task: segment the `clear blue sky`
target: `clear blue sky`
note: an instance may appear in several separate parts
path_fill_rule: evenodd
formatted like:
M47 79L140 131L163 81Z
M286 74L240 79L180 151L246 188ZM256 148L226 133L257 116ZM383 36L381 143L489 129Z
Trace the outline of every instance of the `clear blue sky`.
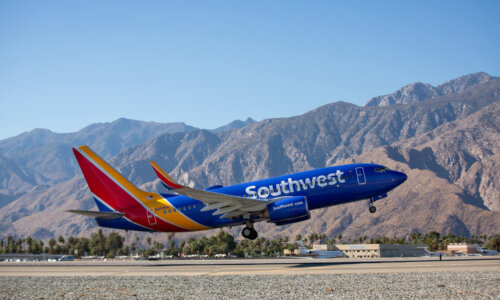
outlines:
M482 71L494 76L500 75L500 1L70 1L18 1L0 0L0 140L36 128L47 128L57 132L73 132L93 122L110 122L121 117L160 122L182 121L201 128L215 128L235 119L285 117L304 113L321 105L341 100L361 105L374 96L390 93L404 85L419 81L436 85L462 75Z

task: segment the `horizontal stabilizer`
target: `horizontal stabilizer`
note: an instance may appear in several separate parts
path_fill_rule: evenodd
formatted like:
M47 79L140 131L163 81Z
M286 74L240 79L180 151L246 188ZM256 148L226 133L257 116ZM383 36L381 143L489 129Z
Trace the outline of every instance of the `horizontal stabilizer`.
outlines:
M86 216L100 219L105 220L112 220L120 218L125 215L124 213L116 212L108 212L94 211L74 210L68 210L67 212L78 214Z

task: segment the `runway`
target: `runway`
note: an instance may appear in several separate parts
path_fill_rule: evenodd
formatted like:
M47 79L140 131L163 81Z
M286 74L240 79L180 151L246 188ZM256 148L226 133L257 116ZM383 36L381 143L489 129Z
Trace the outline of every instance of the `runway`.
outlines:
M202 275L207 276L230 275L290 275L313 274L351 274L384 273L435 272L500 271L500 257L476 257L472 258L446 258L441 261L437 258L377 259L364 260L348 259L332 259L324 260L302 259L272 259L254 260L250 259L228 260L195 260L185 261L181 260L148 262L144 261L125 262L119 261L84 262L80 261L70 262L36 262L0 263L0 276L34 276L38 277L53 276L171 276L191 276Z
M336 298L359 299L460 299L465 298L496 299L500 292L500 257L446 258L432 258L351 259L247 259L201 260L124 261L27 262L0 262L0 298L11 299L149 299L157 298L176 299L212 299L216 300L249 298L264 299L313 299Z

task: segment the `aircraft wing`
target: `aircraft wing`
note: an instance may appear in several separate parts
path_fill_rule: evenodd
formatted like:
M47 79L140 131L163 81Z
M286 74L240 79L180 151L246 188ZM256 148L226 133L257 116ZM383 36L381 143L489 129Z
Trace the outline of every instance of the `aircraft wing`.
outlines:
M178 194L182 195L201 201L207 205L200 210L203 211L207 211L216 209L218 210L212 214L214 215L221 215L221 217L229 218L233 218L241 216L247 217L252 213L260 212L264 210L270 202L267 200L242 197L192 188L179 184L172 179L152 160L151 164L155 172L161 181L168 187Z

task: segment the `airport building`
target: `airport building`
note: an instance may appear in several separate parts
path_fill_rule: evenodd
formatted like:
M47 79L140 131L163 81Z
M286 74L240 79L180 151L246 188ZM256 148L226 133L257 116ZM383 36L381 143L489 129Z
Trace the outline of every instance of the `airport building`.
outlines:
M425 250L425 245L392 244L391 244L336 244L335 246L336 250L342 251L347 257L354 258L365 258L388 257L420 257L426 255Z
M425 248L428 246L424 245L392 244L336 244L332 245L322 244L313 245L312 251L316 251L320 252L325 251L342 251L346 257L353 258L369 258L392 257L421 257L426 255ZM294 255L300 255L298 248L294 251L287 250L283 251L285 256Z
M477 246L464 243L452 243L447 245L447 251L451 254L464 254L462 255L476 254L477 252Z
M74 261L74 255L52 254L48 254L44 253L40 254L35 254L15 253L10 254L0 254L0 261L14 261L18 262L25 261Z
M283 254L283 256L299 256L300 254L299 250L297 249L295 249L292 251L288 249L284 249Z

